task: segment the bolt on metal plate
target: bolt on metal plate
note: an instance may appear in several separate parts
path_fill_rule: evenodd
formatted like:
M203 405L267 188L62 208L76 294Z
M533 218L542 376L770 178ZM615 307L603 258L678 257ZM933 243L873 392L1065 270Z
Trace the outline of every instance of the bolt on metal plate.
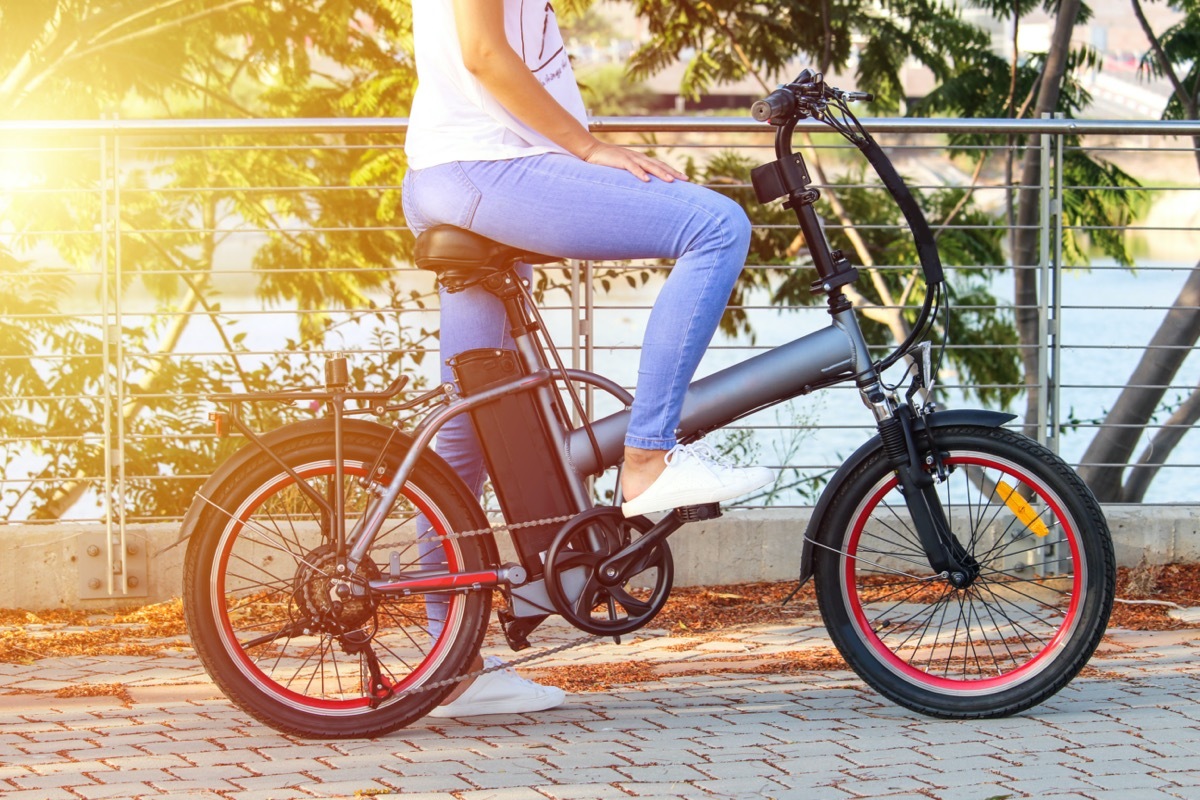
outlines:
M119 553L114 548L110 564L106 542L107 534L103 531L89 532L80 536L77 543L76 558L79 580L79 599L95 599L141 598L148 596L148 556L144 538L138 535L131 529L127 529L124 573L120 572L122 565ZM108 576L111 571L113 591L109 592Z

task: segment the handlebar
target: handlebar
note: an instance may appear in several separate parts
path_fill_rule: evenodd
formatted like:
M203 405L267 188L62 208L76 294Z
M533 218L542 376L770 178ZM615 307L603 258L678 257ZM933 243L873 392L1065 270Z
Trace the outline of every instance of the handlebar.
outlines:
M848 108L847 103L874 99L869 93L845 91L826 85L822 74L805 69L793 82L783 85L752 106L751 113L755 119L776 126L776 162L758 169L765 170L764 191L759 191L759 183L754 184L760 200L787 195L810 244L820 241L825 247L814 247L814 262L822 279L833 261L811 205L819 194L810 189L808 176L801 156L793 152L792 137L797 123L803 118L811 118L833 128L860 150L891 195L909 225L925 280L931 291L927 292L924 305L910 336L892 355L879 363L885 367L911 347L930 316L935 297L939 295L944 276L936 242L925 215L887 155Z
M795 111L795 97L790 90L784 87L780 87L761 100L756 101L751 108L751 114L756 121L765 122L790 117Z
M809 117L820 118L825 105L831 100L847 103L873 100L873 94L863 92L842 90L826 85L823 74L805 68L793 82L780 86L765 98L754 103L751 108L752 117L757 121L770 123L774 125L785 125L789 119Z

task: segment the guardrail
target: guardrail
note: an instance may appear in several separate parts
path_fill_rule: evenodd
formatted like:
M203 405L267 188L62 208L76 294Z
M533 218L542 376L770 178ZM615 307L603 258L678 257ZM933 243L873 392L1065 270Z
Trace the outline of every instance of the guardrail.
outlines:
M113 120L0 123L0 276L9 283L0 332L5 379L0 385L3 520L71 519L107 522L113 551L124 552L124 529L130 523L175 518L218 457L202 394L187 387L236 388L274 369L277 381L317 380L325 353L353 350L359 380L378 383L400 368L435 381L436 303L431 278L410 268L404 257L409 239L397 204L405 120ZM1038 121L877 119L865 122L921 193L966 186L987 217L934 225L942 233L994 232L1002 246L1016 226L1000 209L1021 186L1003 170L1007 155L1037 149L1041 163L1038 263L1013 265L1005 255L958 270L963 286L985 287L996 298L974 310L1012 318L1011 271L1040 271L1039 427L1042 439L1076 462L1195 262L1196 168L1191 137L1200 136L1200 124L1047 119ZM661 265L584 263L545 272L545 306L559 345L572 363L633 384L640 329ZM758 503L804 505L817 482L870 433L870 416L848 389L825 398L802 399L744 421L723 443L786 471L788 490ZM1135 249L1138 271L1095 256L1089 274L1066 269L1063 242L1112 229L1066 223L1062 210L1102 189L1129 193L1130 187L1072 181L1064 165L1071 152L1087 152L1120 164L1140 179L1153 204L1141 218L1118 231ZM771 160L771 129L730 118L608 118L593 121L594 129L625 143L649 146L676 164ZM709 370L825 323L819 306L780 308L769 295L782 276L780 264L752 258L746 272L759 277L736 304L742 331L716 341L701 370ZM812 148L839 197L870 191L844 145L811 124ZM1159 475L1151 502L1195 502L1200 449L1185 440ZM1195 359L1166 387L1168 403L1183 402L1197 388ZM973 382L1023 412L1020 382ZM888 219L855 219L854 228L871 239L903 233ZM943 401L970 403L968 382L947 372ZM1010 344L979 340L950 342L961 351L1002 353ZM715 187L749 195L746 184L725 169ZM756 225L763 235L779 231L786 221L767 216ZM909 264L879 262L876 268L903 275ZM977 174L967 152L990 154ZM848 226L831 214L830 234L844 233ZM1148 430L1161 430L1169 407ZM909 294L891 304L909 306Z

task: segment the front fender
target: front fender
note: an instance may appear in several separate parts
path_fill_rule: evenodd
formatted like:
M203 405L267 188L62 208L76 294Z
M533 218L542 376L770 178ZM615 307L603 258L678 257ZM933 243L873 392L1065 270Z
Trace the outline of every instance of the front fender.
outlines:
M812 577L814 542L824 523L824 518L833 499L837 494L840 487L858 467L884 445L877 434L856 450L835 473L823 491L814 510L805 534L803 543L799 582L801 587ZM964 425L997 428L1016 418L1015 414L975 409L956 409L933 412L915 420L914 432L951 426Z

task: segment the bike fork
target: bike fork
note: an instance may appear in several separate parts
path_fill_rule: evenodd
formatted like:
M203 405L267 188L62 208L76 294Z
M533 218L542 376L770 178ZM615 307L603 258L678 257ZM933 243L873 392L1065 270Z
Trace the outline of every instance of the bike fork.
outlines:
M922 459L917 447L913 429L913 414L909 406L900 406L893 415L879 422L878 426L886 454L897 471L900 490L931 568L959 590L968 587L978 575L979 565L952 533L937 491L937 476L942 470L939 454L931 436L928 454Z

